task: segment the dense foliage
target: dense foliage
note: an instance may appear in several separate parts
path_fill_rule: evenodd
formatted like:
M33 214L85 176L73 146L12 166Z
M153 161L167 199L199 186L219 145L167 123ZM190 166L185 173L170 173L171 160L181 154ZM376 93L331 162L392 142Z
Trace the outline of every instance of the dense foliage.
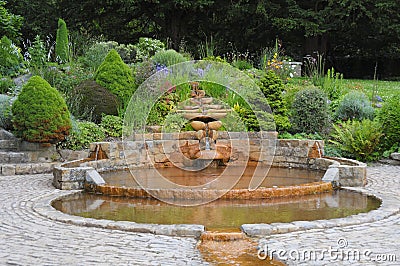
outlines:
M392 147L396 147L400 148L400 95L396 95L388 100L383 106L382 108L378 113L378 120L380 121L384 135L382 139L382 144L385 149L389 149Z
M23 17L18 15L15 15L9 12L5 7L6 2L2 0L0 2L0 37L5 36L6 36L16 42L18 41L21 34L20 35L20 30L22 26L23 22Z
M118 98L109 91L92 80L85 80L74 89L72 93L73 97L71 95L68 99L68 105L72 107L70 107L71 113L77 118L99 123L101 119L104 114L109 115L118 115Z
M8 38L4 35L0 40L0 76L3 75L14 76L20 73L22 70L24 66L23 56L22 55L19 48Z
M57 61L61 63L64 63L69 61L69 49L68 36L68 32L66 24L64 20L60 18L58 21L58 27L56 37L55 53L56 55Z
M292 105L291 114L291 119L293 127L293 131L297 132L326 134L329 129L330 120L329 115L329 110L327 102L327 97L325 93L321 90L316 88L309 88L300 91L296 93L295 98Z
M334 130L332 134L333 140L330 141L343 152L343 155L359 160L364 161L370 161L379 158L379 153L377 152L382 134L380 124L375 121L372 121L368 119L365 119L361 121L355 120L349 120L338 125L334 125Z
M335 114L336 118L342 120L356 119L359 120L368 119L372 120L374 116L374 109L370 101L367 96L363 93L358 91L353 91L346 94L342 100L340 101Z
M31 142L54 143L64 140L65 136L67 136L71 127L70 115L65 102L57 90L53 88L44 80L41 77L33 76L24 87L12 106L13 122L16 135L23 139Z
M135 89L135 84L131 69L124 63L116 50L112 49L107 55L103 62L99 67L96 72L94 77L97 83L102 86L106 88L115 95L117 96L122 104L127 103L127 102L133 94Z
M101 141L105 138L105 134L102 128L96 124L92 122L82 121L78 121L69 135L64 142L60 144L60 147L67 149L76 150L80 150L89 148L90 143L94 142Z

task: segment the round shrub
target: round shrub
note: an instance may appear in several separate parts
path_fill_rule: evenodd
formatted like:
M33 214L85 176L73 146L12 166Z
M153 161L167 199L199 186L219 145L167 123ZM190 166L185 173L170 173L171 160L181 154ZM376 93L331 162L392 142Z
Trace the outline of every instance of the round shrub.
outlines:
M118 98L105 88L101 86L92 80L85 80L75 88L72 93L68 97L68 104L70 108L72 114L79 119L88 120L96 123L100 122L103 114L110 115L118 115Z
M122 104L128 101L134 92L135 88L135 84L131 69L124 63L116 50L112 49L107 55L103 62L99 67L95 74L94 78L98 84L106 88L115 95L117 96Z
M56 89L52 88L48 82L38 76L32 76L24 86L21 92L12 105L13 123L16 135L27 141L45 143L56 143L65 139L68 134L71 127L70 113L64 100Z
M335 117L337 119L344 120L355 119L359 120L368 119L372 120L374 116L374 109L371 103L368 98L364 93L356 91L348 92L344 97L339 103L336 110Z
M293 131L297 132L326 134L329 130L330 120L328 113L329 109L327 101L328 101L326 94L322 90L315 88L307 88L300 91L295 94L295 98L292 104L291 111L291 119Z
M80 150L89 148L90 143L96 142L104 140L105 136L103 129L99 126L92 122L82 121L76 122L76 127L72 130L70 135L66 139L66 141L62 143L61 147L65 149Z
M142 61L151 57L157 52L161 50L165 49L165 45L159 40L145 37L141 37L138 42L135 46L136 52L136 60L138 61Z
M181 63L187 61L184 57L184 56L172 49L168 49L170 50L162 50L157 52L152 58L153 62L158 65L167 66L167 67L176 64Z
M58 27L56 35L56 40L55 51L57 59L57 61L61 63L65 63L69 61L68 32L66 24L64 20L60 18L58 21Z
M386 102L385 102L383 106L377 114L377 118L381 123L384 136L382 140L382 145L384 149L389 149L397 144L398 147L400 144L400 94L392 97Z

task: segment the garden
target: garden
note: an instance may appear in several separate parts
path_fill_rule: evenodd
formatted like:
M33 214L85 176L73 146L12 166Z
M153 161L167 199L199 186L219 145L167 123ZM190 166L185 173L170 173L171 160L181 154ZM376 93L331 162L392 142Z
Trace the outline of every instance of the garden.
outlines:
M64 20L59 18L55 44L51 44L38 36L26 47L18 47L8 36L3 36L0 42L1 61L0 66L0 126L26 141L44 143L56 143L59 149L86 150L91 142L117 139L122 137L124 115L130 99L138 87L157 71L166 71L173 65L197 59L201 59L196 67L197 71L203 71L202 75L207 81L220 74L207 68L207 62L215 62L229 65L240 70L259 86L274 116L264 110L253 110L242 96L217 82L200 82L200 86L208 95L228 104L234 114L239 116L248 131L277 130L279 138L294 139L323 139L325 143L325 155L352 158L366 162L378 160L400 150L400 105L400 82L392 81L347 79L333 68L326 70L324 55L306 56L302 70L303 76L295 77L290 61L278 44L262 50L257 58L250 59L245 53L232 52L218 56L214 55L212 42L203 45L203 57L195 58L184 50L176 51L160 40L144 37L132 44L120 44L114 41L100 41L86 40L86 47L80 47L81 54L73 50L74 42L69 38L67 26ZM165 83L167 90L152 107L145 123L149 126L163 126L168 131L189 131L193 129L176 111L180 103L190 98L190 86L183 75ZM265 117L264 121L274 121L276 125L259 125L258 115ZM228 116L222 124L229 125L234 117Z

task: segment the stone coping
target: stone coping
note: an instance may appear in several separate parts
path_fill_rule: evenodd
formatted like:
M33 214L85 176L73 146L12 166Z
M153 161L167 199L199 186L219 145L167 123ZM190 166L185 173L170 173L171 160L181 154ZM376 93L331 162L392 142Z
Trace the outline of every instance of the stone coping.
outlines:
M191 237L199 239L205 231L204 225L188 224L161 225L159 224L146 224L124 221L101 220L70 215L57 210L52 205L53 201L58 200L70 195L78 193L83 193L79 190L68 191L56 190L54 192L38 198L33 207L34 211L47 218L55 221L82 226L103 228L134 232L148 233L172 236L178 236ZM341 227L353 225L360 225L366 223L370 223L385 219L393 215L400 213L397 200L391 198L389 194L382 194L367 190L363 188L346 187L345 189L376 197L382 201L381 206L377 209L369 212L352 215L347 217L324 220L306 221L296 221L288 223L256 224L243 224L240 229L249 237L264 237L269 235L300 231L305 231L314 229L321 230L328 228Z
M398 201L393 199L388 195L379 193L375 193L359 187L343 187L343 189L360 193L374 197L382 201L381 205L378 209L370 211L366 213L361 213L342 218L337 218L325 220L303 221L296 221L288 223L255 224L243 224L240 229L247 235L251 237L264 237L269 235L280 234L299 231L303 231L315 229L326 229L330 228L364 224L365 223L370 223L378 221L400 213L400 208L398 207Z
M143 233L149 233L161 235L189 237L199 238L205 230L204 225L188 224L175 224L171 225L155 224L147 224L124 221L103 220L90 218L86 218L67 214L57 210L52 205L53 202L62 198L73 194L82 193L81 191L73 190L66 191L56 190L54 193L43 196L33 206L34 211L47 218L52 220L80 226L95 227L109 229L115 229L125 231Z
M217 198L226 199L242 199L246 200L257 199L268 199L278 197L285 197L314 194L323 192L332 191L332 183L318 181L317 182L307 183L298 185L267 188L259 188L253 191L249 191L248 189L230 189L229 191L212 189L202 190L163 189L157 189L145 190L142 188L136 188L118 187L114 186L89 184L85 186L85 190L101 195L119 196L128 197L149 198L154 197L151 195L157 195L157 198L172 199L202 199L206 198L213 199Z

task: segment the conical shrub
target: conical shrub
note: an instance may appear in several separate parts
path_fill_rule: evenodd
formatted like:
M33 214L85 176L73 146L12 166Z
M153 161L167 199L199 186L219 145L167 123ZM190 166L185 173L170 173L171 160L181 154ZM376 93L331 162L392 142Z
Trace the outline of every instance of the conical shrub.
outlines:
M32 76L24 86L18 97L14 102L12 106L13 124L15 130L15 134L25 140L30 142L49 143L56 143L65 139L68 134L71 127L70 113L69 112L66 103L57 90L50 86L50 84L39 76Z

